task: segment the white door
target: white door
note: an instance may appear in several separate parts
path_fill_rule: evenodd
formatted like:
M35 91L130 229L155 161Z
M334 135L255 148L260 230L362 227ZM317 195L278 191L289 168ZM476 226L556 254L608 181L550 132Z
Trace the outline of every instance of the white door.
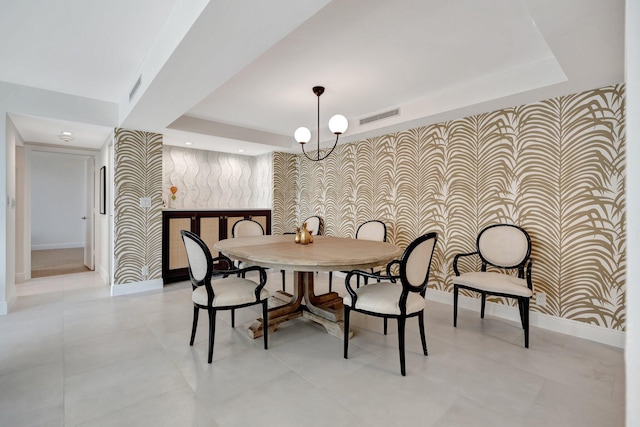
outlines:
M95 270L94 261L94 226L96 198L95 197L95 164L94 157L90 156L85 159L85 185L86 189L85 212L84 216L82 218L85 222L84 262L85 266L91 270Z

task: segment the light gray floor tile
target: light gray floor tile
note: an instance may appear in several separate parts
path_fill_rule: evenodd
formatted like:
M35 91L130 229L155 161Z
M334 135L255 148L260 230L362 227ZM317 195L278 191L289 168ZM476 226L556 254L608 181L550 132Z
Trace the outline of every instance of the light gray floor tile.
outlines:
M452 305L428 301L425 320L429 357L422 354L417 319L408 320L406 336L407 378L400 375L396 322L389 321L389 335L383 335L382 319L353 313L351 323L354 336L349 345L349 360L342 357L342 340L327 334L322 327L302 317L282 324L270 336L268 352L262 349L262 339L249 339L246 328L261 314L259 305L236 311L236 328L231 328L229 311L218 314L213 364L207 364L208 325L206 312L202 312L194 346L189 346L193 309L189 281L167 285L164 289L112 298L96 272L36 279L16 286L18 297L9 315L0 317L0 424L14 426L118 426L122 425L157 426L275 426L326 425L358 427L415 425L444 427L467 426L624 426L625 368L623 350L533 327L531 331L531 349L524 349L522 327L513 322L487 316L483 321L474 310L461 310L458 329L452 326ZM271 293L281 289L280 271L271 271L267 287ZM327 273L315 274L317 294L328 290ZM344 296L344 277L334 275L334 290ZM287 273L287 290L292 290L293 276Z

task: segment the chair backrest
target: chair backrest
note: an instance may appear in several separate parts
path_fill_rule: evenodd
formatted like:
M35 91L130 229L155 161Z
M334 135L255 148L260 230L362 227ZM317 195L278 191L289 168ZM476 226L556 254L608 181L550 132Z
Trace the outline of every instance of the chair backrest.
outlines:
M322 219L318 216L312 216L303 221L307 223L307 229L311 234L316 236L318 235L322 235L323 229Z
M264 235L264 230L261 224L253 220L247 219L243 219L238 221L233 225L232 230L232 237L242 237L259 236Z
M199 286L210 280L213 270L213 263L211 254L206 244L195 234L186 230L181 230L181 234L187 254L189 269L189 273L194 286Z
M355 239L370 240L375 241L386 242L387 234L386 226L384 222L377 220L371 220L361 224L358 228L355 235Z
M483 270L486 269L486 264L501 268L522 268L529 257L531 252L531 241L527 232L523 229L515 225L507 224L496 224L484 228L479 234L477 240L477 249L483 264Z
M419 292L424 296L429 276L432 259L438 236L436 232L430 232L415 239L405 250L400 261L400 278L404 288L414 292Z

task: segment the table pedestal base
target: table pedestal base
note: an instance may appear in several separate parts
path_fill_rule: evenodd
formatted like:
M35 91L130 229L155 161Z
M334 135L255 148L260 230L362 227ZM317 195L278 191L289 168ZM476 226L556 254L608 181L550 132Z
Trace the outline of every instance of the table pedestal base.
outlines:
M275 297L280 300L289 301L284 305L269 309L268 332L274 332L281 323L302 316L322 325L330 335L343 339L344 333L343 315L344 311L342 299L337 293L333 292L321 295L314 295L314 272L294 272L294 294L291 295L278 291ZM263 336L264 324L263 319L258 319L248 328L248 333L251 338L257 338ZM349 339L353 335L350 330Z

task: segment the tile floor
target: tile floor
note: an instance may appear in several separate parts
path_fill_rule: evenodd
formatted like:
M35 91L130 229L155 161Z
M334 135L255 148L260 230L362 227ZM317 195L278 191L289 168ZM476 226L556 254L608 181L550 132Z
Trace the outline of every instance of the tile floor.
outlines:
M533 327L530 349L523 349L521 328L513 322L488 317L482 322L476 312L461 310L458 329L451 327L451 306L428 301L426 323L429 357L422 356L416 318L409 321L407 335L407 377L400 377L395 326L391 321L389 336L382 335L382 320L355 314L351 317L355 335L350 344L350 359L342 359L342 342L303 318L284 323L270 338L270 349L264 352L261 339L250 340L245 329L259 314L258 307L238 311L236 328L232 330L228 312L219 316L213 365L206 364L207 323L202 319L194 347L188 345L192 314L189 283L168 284L163 290L113 298L95 272L36 279L17 285L19 297L8 316L0 316L0 424L4 426L400 426L609 426L624 426L624 363L622 350ZM281 288L279 272L270 273L269 290ZM318 275L318 288L326 287L326 274ZM340 293L340 277L334 277L334 288Z

